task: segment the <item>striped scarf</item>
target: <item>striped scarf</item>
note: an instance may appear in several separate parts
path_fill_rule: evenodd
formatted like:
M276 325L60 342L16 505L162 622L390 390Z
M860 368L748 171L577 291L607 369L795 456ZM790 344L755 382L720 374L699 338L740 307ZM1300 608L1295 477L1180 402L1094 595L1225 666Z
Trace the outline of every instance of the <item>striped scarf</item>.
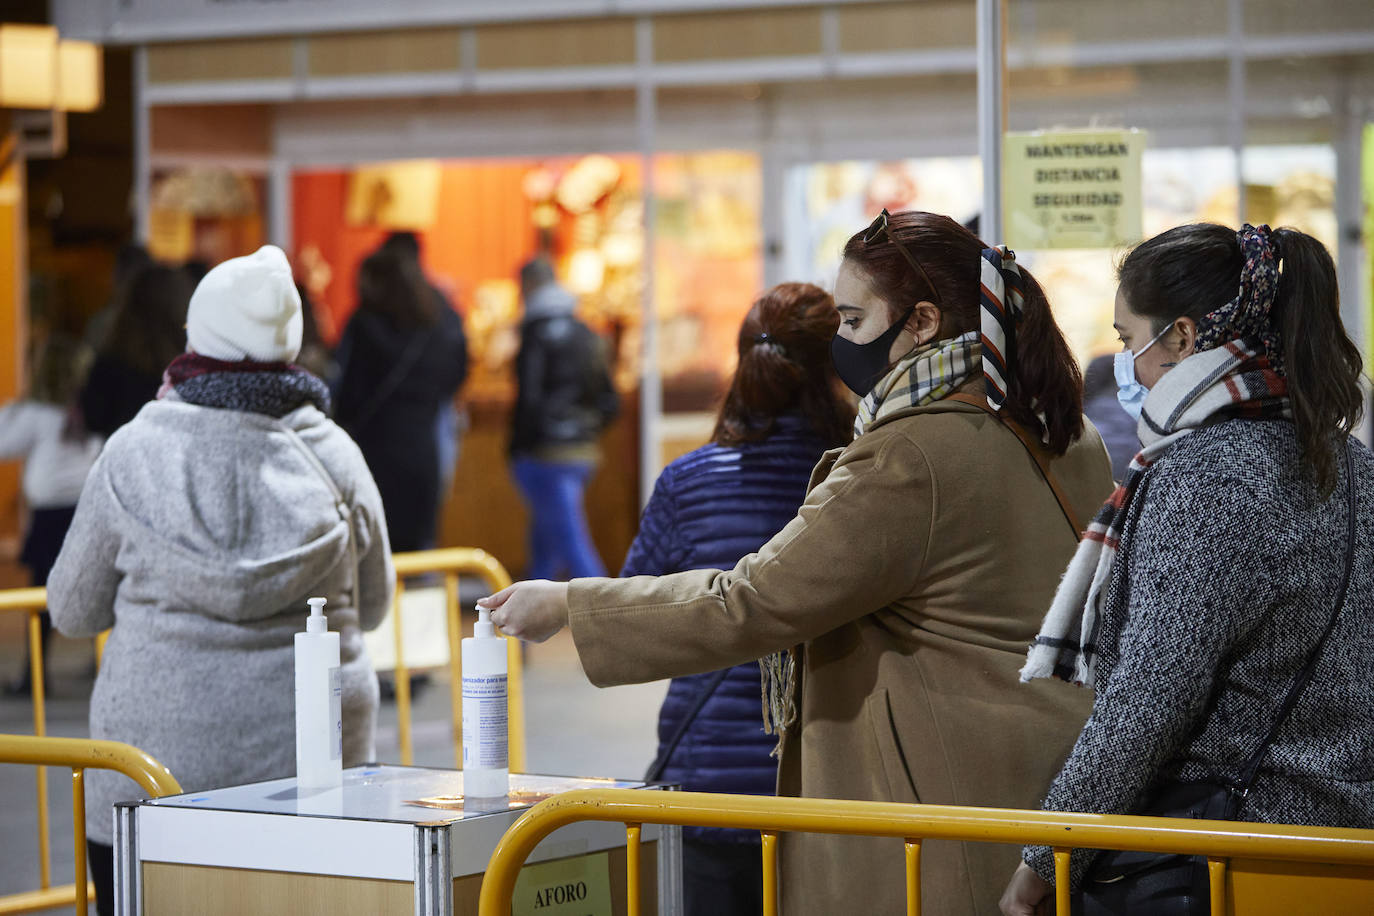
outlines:
M855 420L854 433L856 438L877 422L898 411L931 403L949 396L979 372L981 347L979 333L969 332L958 337L929 343L913 351L897 363L862 400Z
M994 410L1000 410L1006 400L1009 381L1015 374L1016 327L1024 312L1024 282L1013 251L1002 246L982 250L980 261L980 333L982 348L982 367L987 401Z
M1206 423L1232 418L1291 418L1286 379L1273 369L1263 342L1234 340L1215 349L1191 355L1164 376L1151 390L1137 428L1143 447L1131 462L1126 478L1094 517L1069 565L1021 672L1021 681L1050 676L1090 687L1094 686L1099 633L1110 574L1133 501L1152 466L1182 438Z

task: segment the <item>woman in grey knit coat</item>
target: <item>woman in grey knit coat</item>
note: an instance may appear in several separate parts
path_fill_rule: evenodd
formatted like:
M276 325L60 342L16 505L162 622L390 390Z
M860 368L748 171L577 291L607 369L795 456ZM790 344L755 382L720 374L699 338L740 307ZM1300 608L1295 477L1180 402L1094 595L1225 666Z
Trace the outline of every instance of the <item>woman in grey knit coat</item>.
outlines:
M1089 527L1030 654L1022 678L1056 675L1094 687L1093 712L1044 802L1046 809L1111 814L1139 813L1163 781L1236 781L1276 721L1285 697L1328 625L1345 565L1350 487L1357 507L1374 506L1374 458L1351 438L1347 474L1346 435L1361 414L1360 357L1341 324L1334 266L1322 244L1297 230L1192 225L1171 230L1134 248L1120 269L1115 322L1124 346L1116 368L1123 406L1138 414L1142 445L1125 482ZM1348 593L1309 682L1280 728L1236 814L1240 820L1352 827L1374 827L1374 588L1374 513L1359 507ZM1055 867L1048 848L1029 847L1002 900L1003 913L1029 916L1051 893ZM1087 850L1071 854L1071 882L1079 890L1096 856Z
M270 245L253 255L224 262L206 274L191 299L187 327L190 350L168 366L161 394L111 437L87 479L68 537L47 585L55 625L67 635L88 636L112 628L91 700L91 736L133 743L166 765L187 791L293 775L295 763L293 637L305 627L307 596L326 596L329 629L340 633L344 766L370 760L379 688L360 633L380 624L391 602L393 573L380 496L355 443L327 417L328 393L322 381L292 365L302 338L300 304L284 254ZM100 914L111 912L112 803L144 795L129 779L94 769L87 774L87 830Z

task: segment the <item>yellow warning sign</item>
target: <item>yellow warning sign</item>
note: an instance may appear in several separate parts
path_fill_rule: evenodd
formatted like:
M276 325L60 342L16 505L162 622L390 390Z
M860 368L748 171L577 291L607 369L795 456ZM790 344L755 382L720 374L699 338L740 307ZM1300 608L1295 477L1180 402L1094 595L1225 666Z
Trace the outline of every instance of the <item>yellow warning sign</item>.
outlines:
M1142 197L1141 154L1147 137L1143 130L1085 130L1081 131L1007 133L1004 146L1004 216L1006 243L1013 248L1044 249L1116 247L1136 243L1142 238Z

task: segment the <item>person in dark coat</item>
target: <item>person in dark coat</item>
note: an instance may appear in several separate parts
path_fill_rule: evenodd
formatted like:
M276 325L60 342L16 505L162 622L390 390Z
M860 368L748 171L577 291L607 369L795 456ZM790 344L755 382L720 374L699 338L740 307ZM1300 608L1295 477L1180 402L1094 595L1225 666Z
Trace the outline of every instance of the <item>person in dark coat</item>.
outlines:
M461 317L434 292L415 261L383 248L366 258L358 270L358 307L346 327L336 354L340 366L335 417L359 445L381 493L393 550L412 551L434 547L441 496L439 458L433 432L441 405L449 403L467 374L467 352Z
M185 351L187 310L193 286L187 275L180 269L155 264L141 269L129 283L110 320L110 326L98 351L78 399L85 430L107 438L132 419L144 405L155 398L162 383L163 368Z
M729 568L764 544L791 520L804 499L810 473L824 451L849 442L854 411L839 391L828 347L839 321L831 295L810 284L788 283L773 288L755 303L742 324L739 339L739 364L710 443L672 462L659 477L620 576L661 575L692 569ZM721 671L673 678L659 715L659 772L650 775L692 791L773 795L777 764L770 752L777 741L763 732L760 710L761 682L759 664L752 662ZM690 914L758 914L762 905L759 838L756 832L715 828L685 828L683 864L686 911Z
M552 265L541 257L522 266L520 277L524 308L520 347L516 358L517 398L513 416L510 449L514 475L531 513L529 578L554 578L565 571L573 577L605 576L606 569L591 539L583 501L586 484L599 458L597 439L618 410L618 397L612 385L601 339L574 315L575 297L555 281Z

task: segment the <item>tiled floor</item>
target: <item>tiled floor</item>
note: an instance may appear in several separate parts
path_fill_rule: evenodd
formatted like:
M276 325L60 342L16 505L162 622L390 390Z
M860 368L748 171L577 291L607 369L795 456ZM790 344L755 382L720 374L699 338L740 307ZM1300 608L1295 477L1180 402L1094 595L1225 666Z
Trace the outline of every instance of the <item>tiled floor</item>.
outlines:
M528 770L538 773L626 777L640 777L654 756L656 716L667 682L602 690L591 686L583 676L569 635L565 632L546 644L528 647L526 659ZM34 768L0 765L0 894L38 888L37 823ZM91 685L92 644L56 637L50 667L54 687L48 703L48 733L53 735L85 736L87 727L87 699ZM443 672L413 701L415 763L432 766L452 766L453 752L449 722L449 688ZM54 884L72 881L70 771L49 769L49 808L52 826L51 848ZM0 680L9 680L22 665L22 634L18 615L0 615ZM0 732L32 734L32 713L28 700L0 698ZM378 757L384 762L397 762L395 704L383 705L377 738Z

